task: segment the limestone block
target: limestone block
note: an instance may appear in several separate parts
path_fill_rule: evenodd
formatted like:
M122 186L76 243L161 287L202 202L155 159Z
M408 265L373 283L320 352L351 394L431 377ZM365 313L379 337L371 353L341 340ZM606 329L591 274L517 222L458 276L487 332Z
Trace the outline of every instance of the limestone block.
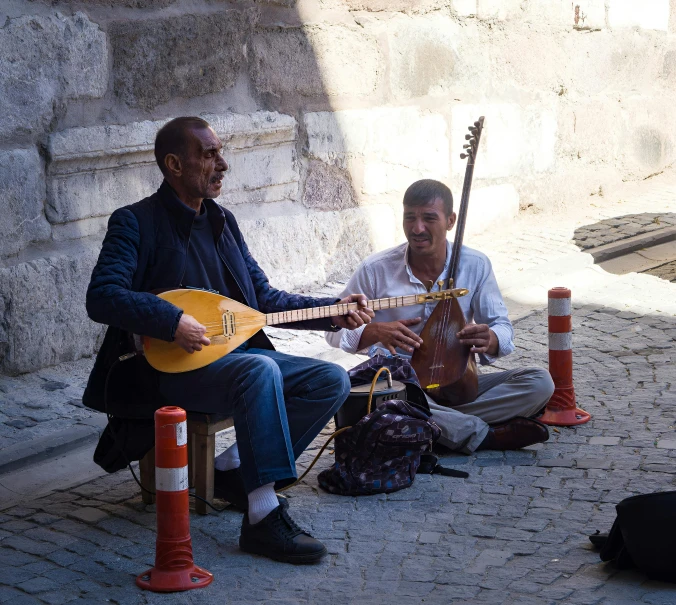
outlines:
M466 17L475 16L477 13L477 0L453 0L452 5L453 10L458 16L462 17Z
M226 90L234 84L238 74L245 61L245 42L255 23L257 12L253 10L229 10L207 15L182 15L179 19L175 16L163 19L119 21L110 27L111 43L113 47L113 68L115 93L129 106L150 109L177 97L196 97Z
M265 271L274 287L293 290L340 279L347 279L362 260L371 253L394 245L397 232L392 208L385 204L341 211L309 212L271 216L254 220L248 218L238 221L253 256Z
M670 0L645 0L639 3L632 0L608 0L608 23L611 28L632 27L668 31L669 26Z
M68 17L58 13L48 16L38 15L24 16L8 20L0 30L0 55L3 59L0 71L0 114L3 118L0 122L0 138L38 134L48 126L56 111L68 98L100 98L105 93L108 79L108 58L106 36L83 12Z
M503 21L519 17L523 15L521 0L477 0L477 14L478 18L486 20L496 20Z
M259 92L271 94L275 97L328 97L345 96L361 98L374 94L381 84L385 68L385 63L375 37L361 28L339 25L313 25L304 27L264 31L255 36L253 44L253 60L251 66L251 76ZM358 78L354 71L358 64Z
M102 326L93 323L86 316L85 295L91 272L98 254L97 242L90 245L81 244L67 253L21 263L0 269L0 372L12 374L34 371L43 367L92 355L103 331Z
M47 218L54 224L64 224L94 217L105 217L119 207L135 202L153 193L163 179L154 159L153 151L155 134L167 120L140 122L118 126L103 126L70 129L50 135L49 146ZM295 154L296 122L292 117L272 112L259 112L251 114L204 115L224 143L224 155L230 167L225 179L219 202L226 204L273 201L297 198L299 175ZM59 229L59 237L81 237L90 233L94 223L90 222L85 225L72 224L66 229Z
M573 3L573 23L575 28L582 29L593 29L604 28L606 25L606 13L605 0L578 0Z
M517 217L519 210L519 195L514 186L509 184L473 188L470 195L470 204L466 222L465 235L470 236L481 234L489 229L505 225ZM456 195L458 204L460 200L460 195Z
M310 161L303 191L303 202L306 207L322 210L338 210L352 207L356 205L355 196L351 179L349 172L327 164L323 162Z
M581 2L572 2L569 0L530 0L524 11L524 20L533 23L557 26L569 26L574 23L575 5L579 5Z
M455 42L461 34L461 27L452 19L435 14L433 18L403 18L388 27L388 39L390 51L390 86L394 95L397 99L446 94L458 79L457 71L462 65Z
M411 182L421 178L433 178L446 179L449 174L449 163L447 129L443 116L411 107L309 113L305 115L305 127L308 138L308 156L347 170L359 166L362 173L360 192L362 203L377 199L381 195L393 194L398 200Z
M562 144L561 153L579 158L584 161L612 165L621 169L625 175L643 176L664 168L676 159L676 127L669 118L671 111L670 97L654 94L649 97L637 95L623 99L622 103L600 103L598 99L581 101L562 114L560 135Z
M502 103L480 105L458 105L452 109L451 148L454 174L463 174L465 169L465 162L459 159L467 128L483 114L485 121L475 171L475 178L501 178L551 170L554 164L557 127L556 115L553 110L541 105L533 105L522 107L516 104Z
M29 243L50 238L50 225L45 218L43 209L45 197L45 183L42 162L35 148L0 152L0 214L3 218L0 222L0 257L16 254Z
M639 35L626 31L622 32L606 30L590 35L566 36L561 42L559 56L568 57L565 76L569 93L576 93L583 97L599 93L618 92L615 102L623 95L635 90L655 91L656 84L662 76L665 51L663 43L657 40L664 35L658 32L643 32Z
M419 12L441 8L447 3L443 0L344 0L346 5L352 10L360 10L376 12L384 11L391 12Z

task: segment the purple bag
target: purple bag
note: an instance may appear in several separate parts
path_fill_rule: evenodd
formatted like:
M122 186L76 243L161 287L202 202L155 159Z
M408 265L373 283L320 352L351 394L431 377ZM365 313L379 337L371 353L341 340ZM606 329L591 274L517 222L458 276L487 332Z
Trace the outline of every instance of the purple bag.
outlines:
M318 476L319 486L331 493L345 495L366 495L392 492L408 487L412 484L421 463L421 455L431 452L433 444L439 437L441 432L428 413L402 400L386 400L378 408L362 418L356 425L335 436L335 462L332 467L321 472Z

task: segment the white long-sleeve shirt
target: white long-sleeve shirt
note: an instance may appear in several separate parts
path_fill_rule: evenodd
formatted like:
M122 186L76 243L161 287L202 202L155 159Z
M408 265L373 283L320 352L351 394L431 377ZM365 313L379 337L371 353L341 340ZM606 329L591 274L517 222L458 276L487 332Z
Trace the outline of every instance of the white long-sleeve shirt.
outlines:
M480 355L481 364L490 364L498 358L514 352L513 329L488 257L480 252L463 246L454 288L468 288L469 294L457 299L468 322L487 324L497 337L499 345L498 356ZM361 293L372 299L427 293L426 288L413 274L408 263L408 243L374 254L364 260L350 279L341 297L354 293ZM423 304L376 311L374 321L388 322L421 317L421 322L408 328L419 335L437 303L431 302ZM343 330L326 334L326 340L331 345L351 353L357 353L364 326L355 330ZM390 353L379 342L368 348L369 356ZM447 253L445 266L437 281L447 277L451 254L451 244L447 241ZM397 348L399 355L410 357L409 353ZM439 291L436 282L431 291Z

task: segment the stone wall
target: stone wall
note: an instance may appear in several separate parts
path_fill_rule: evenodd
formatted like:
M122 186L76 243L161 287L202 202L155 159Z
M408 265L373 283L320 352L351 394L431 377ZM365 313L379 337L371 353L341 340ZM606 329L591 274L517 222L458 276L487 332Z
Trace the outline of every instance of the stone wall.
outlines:
M646 178L676 160L676 124L671 117L676 75L676 0L297 0L4 0L0 8L0 243L0 372L19 373L94 353L102 330L85 317L84 293L110 212L150 194L161 181L151 153L156 129L175 115L205 115L223 139L231 168L220 200L237 215L253 252L276 286L297 289L348 276L363 256L400 241L400 202L403 191L415 178L438 177L460 192L464 168L459 156L466 127L481 114L487 119L476 170L469 234L499 225L522 211L559 212L587 202L622 180Z

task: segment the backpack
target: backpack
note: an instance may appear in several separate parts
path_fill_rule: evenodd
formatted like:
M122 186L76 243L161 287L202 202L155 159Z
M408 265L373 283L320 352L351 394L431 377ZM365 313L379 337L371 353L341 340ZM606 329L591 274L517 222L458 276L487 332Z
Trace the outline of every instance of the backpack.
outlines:
M433 444L442 432L430 418L430 414L403 400L388 400L381 403L377 409L363 417L355 426L343 429L335 435L335 464L322 472L318 475L319 486L330 493L351 496L394 492L410 486L423 465L423 472L431 473L436 472L451 476L468 477L467 473L444 468L436 464L436 458L431 453Z
M676 490L638 495L626 498L616 505L617 515L609 534L605 535L598 532L590 537L590 541L600 549L600 557L603 562L612 561L618 569L638 568L646 573L650 578L666 582L676 583L676 559L673 554L676 537Z

